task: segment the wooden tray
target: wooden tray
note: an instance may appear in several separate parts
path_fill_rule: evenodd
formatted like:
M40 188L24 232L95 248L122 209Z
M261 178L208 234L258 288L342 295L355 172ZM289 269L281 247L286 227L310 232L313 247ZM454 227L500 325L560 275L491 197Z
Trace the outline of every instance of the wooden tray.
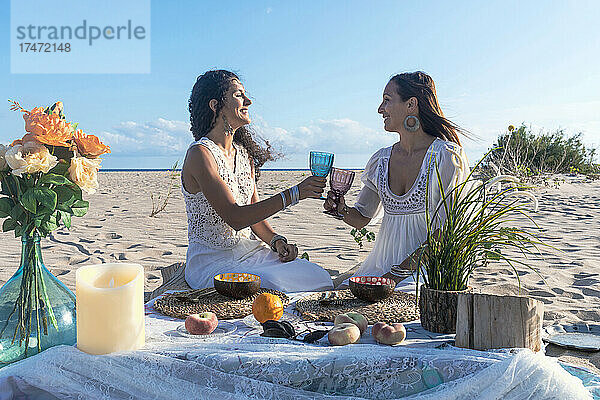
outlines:
M155 301L154 306L155 310L165 315L177 318L184 319L189 315L205 312L214 312L220 320L236 319L245 317L252 314L252 305L256 297L261 293L269 293L274 294L280 297L285 308L289 304L289 300L288 296L281 292L275 290L265 289L261 289L255 294L249 297L242 299L235 299L220 294L213 288L195 290L172 293L159 298Z
M394 322L406 322L419 319L419 312L416 302L416 297L414 294L396 291L388 298L382 301L371 303L358 299L348 289L343 290L315 293L306 296L297 301L295 306L303 319L313 321L333 322L335 318L338 314L349 312L357 312L363 315L367 319L369 324L373 324L377 322L396 323Z

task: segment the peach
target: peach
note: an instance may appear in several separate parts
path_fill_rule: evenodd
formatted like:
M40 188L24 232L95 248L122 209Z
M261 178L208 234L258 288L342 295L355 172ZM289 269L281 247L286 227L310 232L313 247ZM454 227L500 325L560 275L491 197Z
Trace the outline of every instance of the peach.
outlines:
M343 323L353 323L359 328L361 336L364 333L368 326L368 322L366 318L362 314L354 312L350 312L346 313L337 315L334 321L334 326Z
M360 329L353 323L343 323L334 326L329 332L328 336L329 343L335 346L341 346L357 342L360 338Z
M200 314L193 314L188 316L185 321L185 327L188 332L192 334L201 335L206 335L211 333L217 328L218 324L218 320L216 314L209 312L205 312Z
M396 323L389 325L382 322L378 322L372 326L372 334L375 339L378 343L390 345L395 345L401 343L406 337L406 331L404 326L400 323Z

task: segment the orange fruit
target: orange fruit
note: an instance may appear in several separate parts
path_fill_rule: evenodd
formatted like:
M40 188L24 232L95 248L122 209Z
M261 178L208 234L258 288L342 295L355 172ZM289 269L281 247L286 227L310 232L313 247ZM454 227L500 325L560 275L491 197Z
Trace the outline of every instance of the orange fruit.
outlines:
M283 304L281 300L278 296L268 293L262 293L257 296L253 303L252 308L253 314L257 321L263 323L268 320L273 320L277 321L282 317L283 313Z

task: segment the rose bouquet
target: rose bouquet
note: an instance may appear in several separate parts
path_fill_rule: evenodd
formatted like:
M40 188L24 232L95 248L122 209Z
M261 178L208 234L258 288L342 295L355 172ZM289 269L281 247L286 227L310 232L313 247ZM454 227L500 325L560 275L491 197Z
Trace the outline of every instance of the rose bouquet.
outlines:
M98 187L97 175L101 162L100 155L110 152L110 148L93 135L87 135L73 123L65 121L62 102L58 102L47 108L37 107L28 112L15 101L10 101L12 110L21 112L25 122L25 135L8 146L0 145L0 219L4 219L2 226L2 232L14 231L15 237L22 237L21 265L18 271L0 290L0 362L7 363L27 356L28 349L34 347L39 352L52 345L71 340L74 336L74 295L48 272L41 260L40 237L45 237L60 226L70 228L72 216L80 217L86 214L90 203L83 199L82 191L92 195ZM67 340L60 330L60 325L70 321L73 326ZM68 313L59 318L56 311L66 307ZM51 333L60 333L58 342L51 338ZM70 297L72 301L72 311L65 305ZM6 350L12 346L13 352Z

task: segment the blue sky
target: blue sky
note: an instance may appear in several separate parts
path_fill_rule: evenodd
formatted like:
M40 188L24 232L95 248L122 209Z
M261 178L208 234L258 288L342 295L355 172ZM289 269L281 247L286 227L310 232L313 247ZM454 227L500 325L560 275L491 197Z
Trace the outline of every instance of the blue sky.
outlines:
M537 130L564 128L570 133L583 132L586 144L600 146L600 47L598 22L600 3L596 1L465 1L461 2L357 1L151 1L151 72L147 74L10 74L10 1L1 0L0 19L0 91L4 98L16 99L27 108L63 100L68 119L81 123L79 127L104 139L114 150L104 161L104 168L167 168L183 156L191 139L187 101L196 76L211 68L224 68L238 72L254 102L250 109L257 134L270 139L287 157L266 167L306 168L309 150L334 150L338 167L361 167L376 149L394 143L398 136L384 132L377 110L387 79L395 73L422 69L434 77L441 106L447 116L482 139L463 142L472 162L511 124L527 123ZM9 142L23 134L23 120L5 105L0 108L0 144Z

